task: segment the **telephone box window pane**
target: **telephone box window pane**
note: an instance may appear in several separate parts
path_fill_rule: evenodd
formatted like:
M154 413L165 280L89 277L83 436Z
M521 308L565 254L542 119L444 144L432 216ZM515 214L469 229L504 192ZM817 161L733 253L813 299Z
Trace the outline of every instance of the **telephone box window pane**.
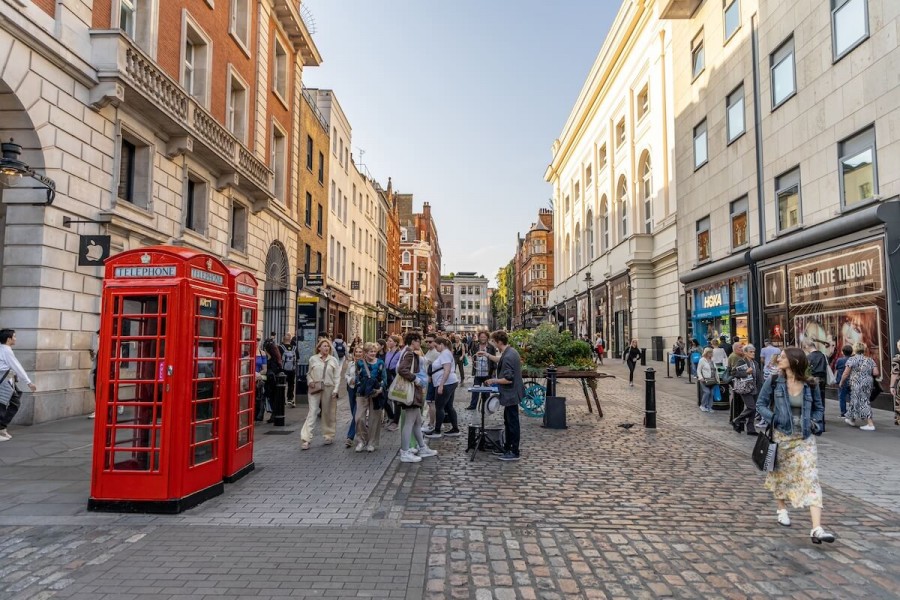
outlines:
M218 341L211 340L197 341L197 357L201 359L216 358L217 352L216 354Z
M249 377L241 377L240 382L239 393L246 393L251 391L251 385ZM244 364L250 365L245 362Z
M205 445L194 447L193 452L193 465L197 465L210 460L214 458L213 448L212 444L205 444Z
M213 439L213 423L202 423L194 426L194 442L199 443L209 441Z
M253 340L253 327L250 325L243 325L241 328L241 340L244 341Z
M108 465L114 470L119 471L150 471L150 455L148 452L118 451L110 453L112 456L112 465ZM158 465L154 468L158 471Z
M249 442L249 429L243 429L238 432L237 445L239 447L247 445Z
M219 315L220 301L207 298L198 298L198 302L199 306L197 315L201 316L208 317L218 317Z
M251 405L252 395L250 394L242 394L239 398L239 410L244 411L249 410ZM242 420L244 416L247 416L247 425L249 425L249 414L246 415L242 414L241 416Z
M202 421L212 419L214 415L214 403L210 402L199 402L195 404L195 421Z
M196 400L210 400L216 398L216 390L215 381L209 380L207 381L201 381L196 384L195 397Z
M198 335L201 337L217 337L217 331L218 321L206 319L198 319Z

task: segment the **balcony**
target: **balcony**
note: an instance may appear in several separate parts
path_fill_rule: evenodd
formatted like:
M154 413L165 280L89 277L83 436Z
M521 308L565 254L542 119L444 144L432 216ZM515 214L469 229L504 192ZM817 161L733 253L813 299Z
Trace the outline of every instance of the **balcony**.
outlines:
M662 6L661 15L661 19L687 19L692 16L701 2L701 0L669 0Z
M96 106L126 104L170 139L165 153L171 157L190 152L221 175L216 187L220 189L232 186L242 191L255 200L257 210L265 208L274 195L274 179L272 171L229 131L214 119L207 109L190 97L179 84L167 74L146 54L119 30L92 30L91 35L92 59L97 70L100 83L92 92L91 102Z

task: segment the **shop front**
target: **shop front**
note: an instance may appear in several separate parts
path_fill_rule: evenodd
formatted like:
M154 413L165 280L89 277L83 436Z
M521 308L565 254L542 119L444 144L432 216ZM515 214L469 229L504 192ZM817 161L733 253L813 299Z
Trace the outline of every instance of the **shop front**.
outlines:
M350 333L348 316L350 307L350 297L346 294L332 288L329 291L328 320L328 336L332 338L339 333L346 339L353 339L348 337Z
M605 340L609 340L609 333L607 326L609 321L608 314L608 288L606 284L602 284L592 289L591 293L592 313L593 322L590 334L593 342L597 333L600 333Z
M749 273L744 273L727 278L705 283L688 290L689 301L686 308L690 326L688 334L690 339L697 339L703 347L710 345L712 340L724 335L730 340L733 336L737 336L745 343L750 339L749 280Z
M610 303L612 312L611 321L612 329L608 338L612 351L612 357L621 358L626 347L630 344L631 334L631 289L629 276L626 274L610 281Z
M576 325L577 338L583 339L590 335L589 326L588 308L589 304L589 295L587 291L576 299L577 308Z
M577 303L575 298L565 301L565 328L574 336L576 336L577 330Z

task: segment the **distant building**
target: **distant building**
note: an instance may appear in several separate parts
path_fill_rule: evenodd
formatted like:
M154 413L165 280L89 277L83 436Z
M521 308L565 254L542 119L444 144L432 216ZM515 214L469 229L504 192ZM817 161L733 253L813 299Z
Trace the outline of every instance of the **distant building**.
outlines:
M546 321L548 316L547 305L549 294L553 288L554 267L553 262L553 212L548 209L540 209L537 220L518 244L516 260L516 294L513 321L516 328L533 328Z
M474 272L459 272L452 276L444 276L441 280L441 285L450 295L445 298L445 304L448 308L443 309L443 326L447 331L460 332L474 332L489 328L491 321L490 298L488 294L488 279Z
M437 309L440 304L440 275L441 255L436 226L432 218L430 204L425 201L421 213L413 213L413 194L397 194L395 196L398 209L400 228L400 303L403 310L401 329L419 328L426 330L434 327Z

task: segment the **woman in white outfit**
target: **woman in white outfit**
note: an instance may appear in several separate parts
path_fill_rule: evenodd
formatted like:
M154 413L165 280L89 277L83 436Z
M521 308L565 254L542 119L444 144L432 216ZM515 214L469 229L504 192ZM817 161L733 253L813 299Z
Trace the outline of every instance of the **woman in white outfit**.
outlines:
M14 329L1 329L0 334L0 376L7 375L1 385L12 385L14 393L6 406L0 405L0 442L9 440L13 437L8 433L7 428L19 409L19 395L15 387L16 383L25 383L31 392L35 392L36 388L15 356L12 349L16 342L16 334Z
M312 439L318 411L321 405L322 423L322 434L326 445L333 443L336 426L336 409L338 393L338 384L340 367L337 359L333 356L331 343L326 339L321 339L317 346L317 354L313 355L309 360L307 379L310 390L308 394L309 404L309 411L301 432L301 450L308 450Z

